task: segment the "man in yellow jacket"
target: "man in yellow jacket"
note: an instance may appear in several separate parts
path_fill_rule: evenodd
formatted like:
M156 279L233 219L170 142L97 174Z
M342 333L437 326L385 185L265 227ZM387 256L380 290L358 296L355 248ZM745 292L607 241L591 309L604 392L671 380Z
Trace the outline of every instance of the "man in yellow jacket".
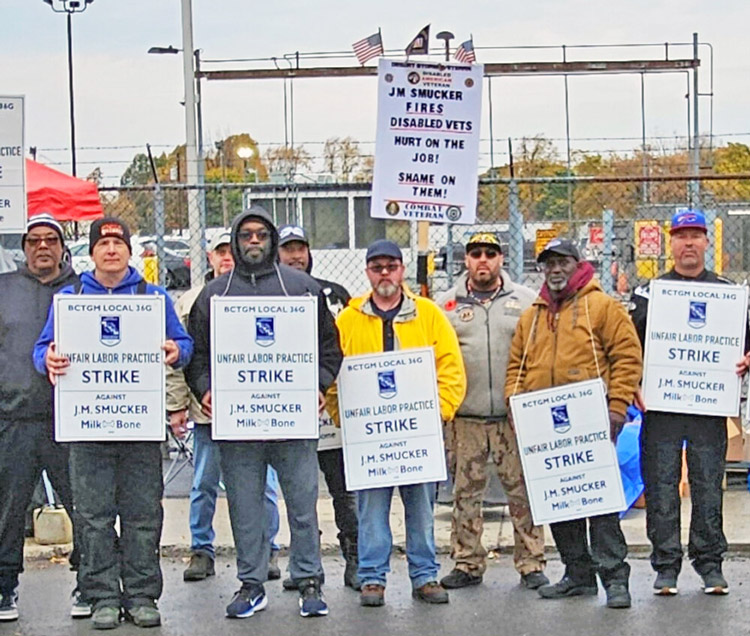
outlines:
M403 283L404 268L401 250L394 242L382 239L369 245L366 256L366 273L373 290L361 297L352 300L336 319L343 356L377 353L430 346L434 348L441 415L444 421L452 420L465 395L466 377L457 337L447 318L432 301L413 295ZM433 510L436 491L434 482L400 486L399 490L405 510L407 559L414 597L428 603L448 603L448 593L437 581L439 566L435 555ZM359 563L358 576L362 586L360 601L363 606L383 606L392 545L389 518L393 487L383 487L358 491L359 534ZM328 406L334 421L338 424L338 403L335 385L328 391Z
M594 277L593 266L580 259L577 248L570 240L552 239L537 258L544 268L545 282L535 303L522 314L512 341L505 388L506 400L513 395L601 377L607 389L611 440L614 444L624 423L627 406L631 403L641 377L642 361L640 341L624 307L605 293ZM626 608L632 605L628 585L630 568L626 561L627 545L616 513L589 517L590 548L587 539L586 518L550 524L552 532L566 570L561 581L538 588L540 596L550 599L597 594L596 573L600 578L607 593L607 607Z

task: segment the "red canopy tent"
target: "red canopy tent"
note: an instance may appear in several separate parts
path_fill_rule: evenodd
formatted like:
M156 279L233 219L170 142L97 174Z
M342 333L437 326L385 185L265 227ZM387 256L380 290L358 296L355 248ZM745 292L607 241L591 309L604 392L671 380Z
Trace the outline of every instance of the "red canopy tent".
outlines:
M98 189L95 183L73 177L26 158L26 173L28 216L44 212L52 214L58 221L84 221L97 219L103 216L103 209L99 198Z

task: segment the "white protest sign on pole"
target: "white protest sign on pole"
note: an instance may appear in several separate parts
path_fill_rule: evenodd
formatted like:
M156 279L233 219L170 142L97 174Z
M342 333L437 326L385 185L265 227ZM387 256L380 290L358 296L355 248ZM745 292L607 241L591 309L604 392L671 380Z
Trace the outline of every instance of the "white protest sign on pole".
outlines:
M409 61L398 61L381 58L378 67L378 114L370 217L386 219L470 224L475 222L476 212L483 66L454 63L441 64Z
M142 295L109 295L59 294L54 297L55 341L58 353L68 357L70 364L64 375L59 376L55 388L55 439L60 442L92 441L164 441L166 436L165 421L165 378L164 355L165 310L164 297L156 294Z
M608 408L603 381L597 379L511 396L510 403L534 525L539 525L623 511L626 505L615 446L610 440Z
M645 342L643 392L648 410L732 417L738 415L741 390L741 378L737 375L735 366L744 355L748 297L747 287L735 285L665 280L651 280Z
M221 440L318 439L318 339L317 296L293 296L249 297L213 296L211 300L211 354L212 438Z
M24 138L24 96L0 96L0 233L21 233L25 231L27 215L27 203L25 173Z
M342 428L346 484L349 491L390 486L442 481L446 479L446 467L434 353L433 348L416 348L383 353L345 357L337 380L339 407Z

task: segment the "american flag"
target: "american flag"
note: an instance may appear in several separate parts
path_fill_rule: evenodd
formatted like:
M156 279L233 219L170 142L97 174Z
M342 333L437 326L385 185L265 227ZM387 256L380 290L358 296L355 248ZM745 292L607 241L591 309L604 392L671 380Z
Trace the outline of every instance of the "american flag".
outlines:
M454 54L454 59L462 63L474 63L476 59L472 38L459 45Z
M382 39L380 31L374 34L356 42L352 45L355 54L360 64L363 65L367 61L384 53Z

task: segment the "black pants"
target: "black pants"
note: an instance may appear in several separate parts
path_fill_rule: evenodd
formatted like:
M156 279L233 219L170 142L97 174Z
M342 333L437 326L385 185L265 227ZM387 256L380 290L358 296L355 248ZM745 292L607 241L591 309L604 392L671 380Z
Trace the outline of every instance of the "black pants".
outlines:
M0 592L14 590L18 583L18 576L23 570L23 552L25 528L25 514L41 475L42 469L46 469L49 479L74 523L74 535L78 531L74 516L68 468L68 446L53 441L53 426L51 421L32 421L16 422L0 421ZM69 560L75 569L78 563L78 553L76 549Z
M161 500L163 492L161 452L159 442L71 443L70 459L71 481L75 505L80 525L81 547L81 561L79 573L79 587L84 599L92 604L95 609L102 606L129 607L146 604L160 597L162 590L162 574L159 561L159 547L163 518ZM120 535L115 534L115 520L119 515Z
M646 412L641 435L641 461L647 508L647 533L652 546L651 565L657 571L671 570L677 572L681 569L682 557L679 485L681 474L683 443L686 443L686 455L692 507L689 536L688 555L698 573L703 574L721 566L727 544L723 529L722 506L722 481L724 476L727 439L725 417L694 416L657 412Z
M357 506L355 493L346 490L344 466L342 449L330 449L317 452L319 466L324 475L326 484L333 501L335 523L338 529L338 540L343 547L346 542L352 545L357 545L358 529Z
M627 545L620 526L619 514L613 513L598 516L551 524L550 526L557 548L566 567L566 575L578 583L596 585L596 574L598 573L605 588L614 583L628 584L630 566L625 561L627 554ZM587 538L590 533L590 548Z

